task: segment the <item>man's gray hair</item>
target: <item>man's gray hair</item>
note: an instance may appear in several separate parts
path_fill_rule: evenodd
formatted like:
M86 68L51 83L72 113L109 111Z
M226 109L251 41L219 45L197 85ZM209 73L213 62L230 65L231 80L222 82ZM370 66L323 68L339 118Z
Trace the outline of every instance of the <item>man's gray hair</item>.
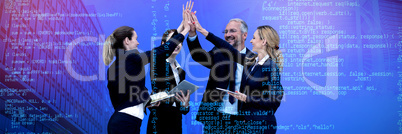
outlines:
M248 32L248 27L246 23L246 22L239 18L234 18L232 19L228 22L234 21L242 23L241 24L240 28L242 33Z

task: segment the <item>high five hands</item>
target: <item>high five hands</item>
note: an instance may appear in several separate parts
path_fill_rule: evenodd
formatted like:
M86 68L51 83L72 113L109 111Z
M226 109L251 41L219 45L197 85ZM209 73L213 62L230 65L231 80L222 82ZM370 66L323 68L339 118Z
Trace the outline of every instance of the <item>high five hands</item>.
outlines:
M185 35L190 31L191 19L191 11L194 4L195 3L190 1L190 3L188 2L186 3L186 7L185 9L183 4L183 10L182 15L183 19L180 25L177 29L177 31L183 35Z
M185 35L190 31L191 17L191 10L193 6L194 2L193 2L191 6L190 5L187 1L186 7L185 9L183 4L183 10L182 15L183 19L180 25L177 29L177 31L183 35ZM190 2L191 4L191 1Z

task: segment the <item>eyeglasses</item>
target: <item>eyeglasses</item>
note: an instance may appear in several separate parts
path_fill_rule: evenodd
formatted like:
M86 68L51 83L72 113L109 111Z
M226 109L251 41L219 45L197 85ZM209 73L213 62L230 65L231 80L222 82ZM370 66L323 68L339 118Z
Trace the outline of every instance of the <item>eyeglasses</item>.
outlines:
M229 30L225 30L221 33L227 34L228 32L231 33L236 33L238 31L235 29L231 29L228 31Z

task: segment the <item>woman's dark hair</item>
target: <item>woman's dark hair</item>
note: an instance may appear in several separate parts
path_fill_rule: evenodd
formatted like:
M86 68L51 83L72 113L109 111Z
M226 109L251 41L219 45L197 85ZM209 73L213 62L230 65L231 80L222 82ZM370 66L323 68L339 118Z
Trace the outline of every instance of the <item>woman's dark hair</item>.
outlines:
M134 28L127 26L122 26L118 28L113 32L113 36L115 40L114 44L112 44L112 48L115 49L119 48L123 49L123 42L126 37L128 37L131 41L131 39L133 35Z
M168 29L170 30L166 30L162 37L161 44L166 43L168 35L173 32L177 32L177 30L175 29Z

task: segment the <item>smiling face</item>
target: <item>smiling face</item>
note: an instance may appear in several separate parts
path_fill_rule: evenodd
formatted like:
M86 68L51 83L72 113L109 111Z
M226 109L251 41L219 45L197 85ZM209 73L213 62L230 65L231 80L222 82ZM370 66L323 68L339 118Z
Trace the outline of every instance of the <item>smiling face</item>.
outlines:
M139 42L137 40L138 37L135 31L131 31L133 32L133 34L130 40L128 37L125 38L124 43L125 49L128 50L138 49Z
M243 40L242 36L243 37L245 33L242 34L241 29L240 30L241 23L236 21L230 21L227 25L224 32L225 33L224 36L225 40L234 47L238 46L242 44L243 41L244 43L245 37Z
M266 47L266 42L263 38L262 40L258 32L258 29L254 32L252 40L250 42L252 45L253 46L252 51L259 53L263 51L265 51Z

